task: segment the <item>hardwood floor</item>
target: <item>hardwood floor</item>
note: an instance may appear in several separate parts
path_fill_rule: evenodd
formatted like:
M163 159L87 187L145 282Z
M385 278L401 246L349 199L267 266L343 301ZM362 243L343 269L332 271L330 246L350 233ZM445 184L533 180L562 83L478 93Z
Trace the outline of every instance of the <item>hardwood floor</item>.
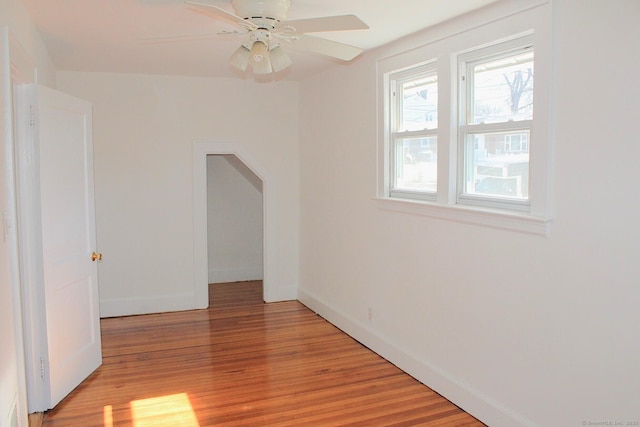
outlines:
M56 407L44 415L43 426L137 426L259 426L334 426L341 425L374 426L400 425L459 426L483 426L483 424L340 331L296 301L266 304L261 301L262 289L260 282L211 285L210 309L206 310L104 319L101 323L103 342L103 365Z

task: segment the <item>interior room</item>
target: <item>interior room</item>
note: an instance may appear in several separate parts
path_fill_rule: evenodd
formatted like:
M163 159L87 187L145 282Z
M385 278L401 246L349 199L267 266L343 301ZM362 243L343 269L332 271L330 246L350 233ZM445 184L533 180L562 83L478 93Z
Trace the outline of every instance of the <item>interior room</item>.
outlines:
M116 3L91 18L102 24L93 28L83 3L0 0L1 208L4 240L0 244L0 426L26 426L33 364L26 349L36 341L30 333L28 306L40 298L22 266L20 243L30 231L17 207L26 170L16 169L21 131L18 86L37 83L91 104L96 249L104 257L98 264L100 317L175 312L205 308L209 281L263 280L263 300L267 303L298 300L338 328L489 426L640 425L640 201L634 200L640 178L640 142L635 121L640 110L640 87L631 78L640 69L640 3L637 0L497 0L459 3L460 10L444 0L376 2L291 0L291 15L298 6L308 15L291 19L355 13L370 29L317 34L364 50L349 62L293 49L281 37L293 63L281 71L240 70L227 61L243 39L228 33L214 38L200 34L212 18L196 12L196 19L181 0L122 0L132 15L119 16ZM534 116L523 121L531 138L527 192L514 198L466 197L465 159L480 152L456 132L475 132L470 124L459 125L461 57L474 61L473 52L527 39L535 49ZM401 132L388 129L395 92L388 88L419 64L430 77L438 65L437 191L418 192L426 198L393 196L399 167L414 163L389 147ZM228 218L245 216L255 237L252 262L216 264L226 249L214 249L206 232L217 218L207 217L207 164L217 163L218 181L242 177L242 191L257 208L250 213L229 211ZM517 125L508 121L483 127L483 132L504 133ZM436 137L428 128L407 132L407 139ZM145 18L167 10L181 14L163 22ZM204 1L232 13L231 1ZM188 34L187 41L166 41L163 37Z

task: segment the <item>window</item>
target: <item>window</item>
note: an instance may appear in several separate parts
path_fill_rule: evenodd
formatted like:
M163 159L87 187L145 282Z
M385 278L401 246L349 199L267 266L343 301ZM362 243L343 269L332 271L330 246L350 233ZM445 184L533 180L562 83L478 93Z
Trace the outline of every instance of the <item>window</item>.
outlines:
M458 179L458 203L494 207L513 210L529 211L529 147L532 135L533 115L534 57L532 38L528 37L459 55L459 104L458 129L460 161Z
M544 6L519 12L516 26L513 15L470 30L455 29L450 37L442 37L433 42L378 61L378 76L382 89L379 99L380 110L378 196L379 206L384 209L539 234L548 234L551 222L550 177L551 164L550 123L551 53L549 33L550 11ZM516 36L511 31L519 24L522 32ZM541 34L534 33L534 27L541 27Z
M390 111L390 146L392 162L390 176L392 176L390 194L394 197L434 200L437 189L438 94L438 83L435 63L417 67L391 75L389 89L393 107Z
M438 166L457 172L453 184L456 195L455 203L518 211L529 211L529 149L532 138L533 112L534 58L533 36L528 36L451 56L457 59L458 69L447 82L459 82L457 88L439 88L437 60L388 74L389 123L389 197L435 201L438 197ZM457 123L458 153L459 165L442 165L437 153L440 131L438 124L438 92L453 94L457 93L459 98L452 101L452 105L458 104L459 110L449 121Z

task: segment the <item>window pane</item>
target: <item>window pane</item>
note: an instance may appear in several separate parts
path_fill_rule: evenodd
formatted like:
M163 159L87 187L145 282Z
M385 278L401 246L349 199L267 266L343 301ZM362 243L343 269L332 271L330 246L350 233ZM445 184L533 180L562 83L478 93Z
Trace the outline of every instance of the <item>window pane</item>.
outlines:
M396 140L395 190L407 190L425 192L437 192L437 137L414 138L403 138Z
M524 200L528 199L529 179L529 130L524 131L468 134L466 138L465 191L468 194L493 196Z
M528 120L533 119L533 51L528 51L499 59L475 64L471 66L473 81L472 94L470 98L472 103L472 114L469 124L491 123L511 121Z
M401 91L402 95L401 114L399 131L407 131L429 129L433 129L437 128L437 107L438 103L437 80L436 74L407 81L401 83Z

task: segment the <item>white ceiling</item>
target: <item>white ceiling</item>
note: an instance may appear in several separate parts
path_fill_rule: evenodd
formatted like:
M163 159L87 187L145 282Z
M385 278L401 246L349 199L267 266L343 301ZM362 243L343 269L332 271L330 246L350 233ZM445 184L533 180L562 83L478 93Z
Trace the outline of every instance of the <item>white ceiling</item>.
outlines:
M21 0L38 28L56 66L64 70L227 77L244 77L243 73L238 72L228 64L228 58L244 39L237 36L220 36L217 32L235 30L228 24L195 12L179 0ZM456 16L484 6L497 0L292 0L288 19L296 19L335 15L354 14L368 24L371 29L328 33L315 35L350 44L369 50ZM279 74L276 79L297 80L324 67L333 66L339 62L319 55L288 50L294 65ZM160 36L189 35L208 34L208 36L169 40L149 40L144 38ZM232 13L231 0L207 0Z

